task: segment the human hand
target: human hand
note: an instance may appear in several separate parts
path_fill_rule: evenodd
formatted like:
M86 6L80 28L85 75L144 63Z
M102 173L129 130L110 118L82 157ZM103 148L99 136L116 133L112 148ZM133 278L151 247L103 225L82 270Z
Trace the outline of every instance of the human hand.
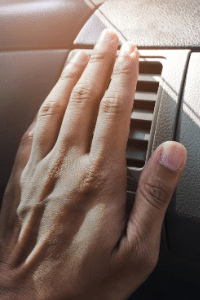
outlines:
M116 60L118 37L114 32L107 30L94 49L91 58L83 52L67 65L58 82L41 107L33 123L22 138L13 169L5 194L0 219L0 295L9 299L44 299L53 300L66 299L119 300L126 299L147 278L154 268L158 260L161 229L164 216L172 195L183 171L186 161L186 150L181 144L170 142L160 145L153 154L141 175L132 212L126 225L125 221L126 191L126 144L128 139L130 118L138 74L138 65L139 55L137 49L130 42L125 44Z

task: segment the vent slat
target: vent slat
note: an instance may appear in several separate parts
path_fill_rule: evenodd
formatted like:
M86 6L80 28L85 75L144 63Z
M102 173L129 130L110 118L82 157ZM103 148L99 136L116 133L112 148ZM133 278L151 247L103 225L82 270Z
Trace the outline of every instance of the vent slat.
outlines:
M135 94L135 100L139 100L137 101L141 100L150 101L155 101L156 103L157 97L157 93L153 92L155 93L147 92L142 92L136 91Z
M160 82L161 80L161 76L152 74L139 74L138 79L138 81L142 81L153 82Z
M129 139L133 139L143 141L149 141L150 136L150 132L146 130L135 130L131 128L130 131L129 135Z
M153 118L153 114L152 112L148 110L144 110L134 109L131 114L131 119L136 120L151 121L152 123Z

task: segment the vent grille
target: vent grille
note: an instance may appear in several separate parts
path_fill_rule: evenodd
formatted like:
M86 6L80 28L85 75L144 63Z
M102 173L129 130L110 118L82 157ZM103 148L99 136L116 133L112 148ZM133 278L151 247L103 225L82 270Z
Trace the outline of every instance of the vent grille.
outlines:
M159 85L161 78L161 74L163 66L163 59L157 58L140 58L139 67L139 76L135 95L134 106L131 115L131 119L130 132L127 147L126 154L127 162L127 166L132 167L142 168L145 163L148 145L150 138L150 134L151 126L153 118L154 107L157 100L157 96Z

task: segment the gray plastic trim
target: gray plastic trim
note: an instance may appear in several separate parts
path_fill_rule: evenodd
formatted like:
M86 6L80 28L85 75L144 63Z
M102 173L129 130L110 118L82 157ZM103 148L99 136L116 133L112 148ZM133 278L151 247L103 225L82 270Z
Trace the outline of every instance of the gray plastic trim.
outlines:
M200 28L199 24L200 6L199 0L178 0L174 1L170 0L151 0L110 0L100 6L90 18L80 32L75 41L75 44L80 45L91 45L95 44L102 28L112 28L117 32L120 38L121 42L132 40L138 47L165 48L167 47L171 48L180 47L184 49L191 47L199 49L200 45Z
M169 140L173 140L176 124L176 120L179 106L180 98L182 91L182 86L187 65L190 53L190 50L140 50L140 56L145 57L158 57L162 58L163 69L162 71L156 104L154 110L153 119L150 133L150 137L147 152L146 158L146 162L147 162L154 150L162 143ZM128 175L129 179L134 181L138 181L140 176L143 169L134 168L128 167Z
M186 147L188 153L186 166L169 208L166 219L166 226L170 251L191 261L200 268L199 254L200 252L200 71L200 53L192 53L189 63L180 111L177 131L176 140L181 143Z

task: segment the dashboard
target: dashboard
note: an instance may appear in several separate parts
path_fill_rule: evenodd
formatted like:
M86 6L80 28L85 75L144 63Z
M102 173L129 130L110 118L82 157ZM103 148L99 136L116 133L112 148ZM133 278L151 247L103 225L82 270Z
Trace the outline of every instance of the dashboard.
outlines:
M127 146L127 202L131 208L140 175L147 161L158 145L167 140L172 140L182 143L188 151L188 159L184 173L174 194L164 221L159 262L155 270L149 278L129 299L197 299L200 285L200 130L200 0L178 0L174 1L166 0L93 0L36 0L32 1L24 0L0 0L0 138L1 142L0 155L0 194L2 198L12 167L21 136L32 121L41 104L57 81L64 66L71 57L81 48L90 53L102 30L109 28L115 29L120 38L120 44L127 40L132 40L138 47L140 54L140 62L139 77L135 97L135 102L131 116L131 125L129 138Z

